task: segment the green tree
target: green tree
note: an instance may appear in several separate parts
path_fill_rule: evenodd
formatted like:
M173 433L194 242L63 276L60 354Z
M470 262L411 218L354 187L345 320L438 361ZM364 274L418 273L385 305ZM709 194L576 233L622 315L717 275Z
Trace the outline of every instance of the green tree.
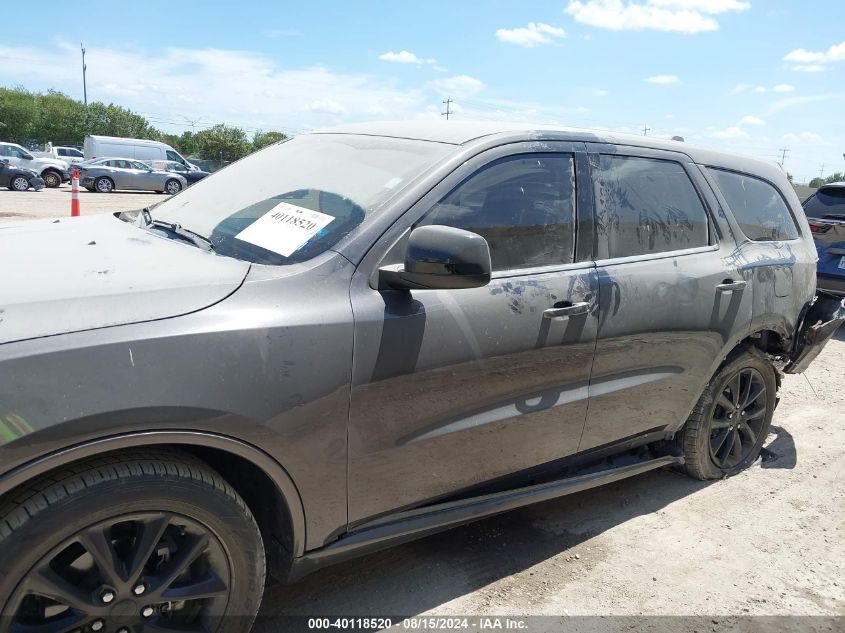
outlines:
M100 102L94 102L88 106L86 130L88 134L158 140L162 133L152 126L144 117L118 105L111 103L107 105Z
M196 133L197 153L201 159L232 161L237 160L251 152L252 146L248 140L245 133L242 129L221 124L217 124L211 128Z
M258 129L253 136L252 144L253 152L275 143L287 139L287 136L283 133L275 131L270 131L264 132Z
M35 96L37 115L35 127L32 135L34 139L40 143L52 142L57 145L64 144L82 144L85 134L86 110L82 103L60 92L50 90L45 94Z
M30 139L36 125L37 111L35 100L35 95L21 88L10 89L6 88L0 88L0 140L18 143L23 143Z
M838 172L825 178L819 177L814 178L810 181L808 186L812 188L818 188L826 184L845 181L845 174Z

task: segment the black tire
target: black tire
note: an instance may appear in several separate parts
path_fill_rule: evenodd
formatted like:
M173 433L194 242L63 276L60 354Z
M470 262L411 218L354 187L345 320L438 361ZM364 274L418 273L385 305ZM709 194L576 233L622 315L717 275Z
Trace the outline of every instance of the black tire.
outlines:
M42 177L45 182L45 186L49 188L56 188L60 186L63 182L62 175L58 172L54 170L47 170L42 173Z
M94 182L94 188L96 192L103 193L109 193L113 192L115 186L113 181L109 178L104 176L97 178Z
M14 176L10 181L8 187L10 190L17 191L26 191L30 186L29 180L23 176Z
M87 186L84 188L90 192L96 192L96 190L91 186Z
M92 630L115 631L124 626L134 631L167 624L166 629L178 628L182 617L217 633L238 633L248 631L260 605L265 577L265 555L259 530L247 506L234 489L206 464L180 451L153 450L100 457L44 477L0 503L0 621L14 630L14 624L51 623L38 631ZM52 602L36 595L52 592L60 599ZM59 577L52 585L42 579ZM185 600L187 594L201 597Z
M182 183L178 180L174 179L170 179L165 182L165 190L169 195L174 195L182 191Z
M742 471L756 460L768 433L777 400L778 382L775 367L755 350L747 349L724 364L709 382L690 416L676 438L685 459L684 469L691 477L703 480L726 478Z

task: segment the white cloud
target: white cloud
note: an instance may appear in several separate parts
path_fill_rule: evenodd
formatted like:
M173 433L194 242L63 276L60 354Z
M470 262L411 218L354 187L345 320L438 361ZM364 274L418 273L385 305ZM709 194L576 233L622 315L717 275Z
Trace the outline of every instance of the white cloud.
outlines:
M729 93L729 94L733 95L751 91L755 93L762 94L770 91L780 93L793 92L796 88L789 84L782 83L769 88L761 85L741 84L736 85Z
M760 93L764 93L767 91L766 87L762 86L758 86L754 88L754 92L760 94Z
M346 109L338 102L332 99L318 99L309 103L306 109L312 112L331 114L342 114L346 112Z
M596 27L619 31L624 30L643 30L650 29L691 34L701 32L718 30L720 24L711 16L728 12L745 10L751 7L750 2L735 0L647 0L640 2L629 0L571 0L564 11L573 16L576 21Z
M383 118L413 118L434 95L423 88L401 88L393 78L357 73L342 73L323 66L292 68L280 67L274 58L253 52L217 49L171 48L149 51L126 48L100 48L89 46L89 60L87 76L89 100L119 103L147 117L154 126L165 131L180 132L187 128L183 116L202 117L202 127L219 122L242 126L249 134L257 128L296 132L344 121L360 121L374 118L367 110L378 103ZM33 47L13 47L0 45L0 85L14 85L25 82L31 90L58 89L78 99L82 97L78 80L66 73L67 64L78 58L78 47L69 43ZM14 64L3 63L10 58L16 59Z
M729 94L739 94L748 90L754 87L748 84L737 84L730 92Z
M812 132L805 131L798 133L787 133L782 138L783 141L789 143L796 143L805 144L809 143L818 144L823 144L824 140L822 136Z
M513 44L527 48L531 48L546 44L551 44L557 39L565 37L566 34L564 29L556 27L540 22L529 22L527 27L519 27L511 29L501 28L496 31L495 35L500 41Z
M845 60L845 41L831 46L825 51L811 51L801 48L795 49L788 53L783 57L783 61L793 64L792 70L803 72L819 72L825 69L825 65L831 64Z
M801 72L805 72L812 73L825 71L827 68L826 66L818 64L805 64L803 65L796 65L791 68L794 71Z
M836 93L831 93L816 95L793 96L780 99L771 104L770 109L773 112L778 112L787 109L808 104L829 101L845 101L845 92L840 92Z
M675 75L655 75L653 76L647 77L644 81L655 84L661 84L665 85L672 84L676 84L680 82L680 78Z
M760 126L765 125L765 121L761 118L756 116L751 115L747 115L742 118L739 123L739 126L748 125L756 126Z
M593 91L594 96L599 97L604 97L609 95L610 94L608 90L602 89L597 89Z
M465 75L458 75L449 78L441 79L430 82L430 86L443 95L449 95L461 97L466 97L475 95L485 88L485 84L480 79Z
M749 138L749 134L738 126L731 126L723 130L713 131L709 136L712 138L722 140L732 140Z
M793 85L782 83L784 84L779 84L773 87L772 90L773 92L782 93L792 92L796 89Z
M419 65L424 64L436 64L436 59L432 58L420 58L415 54L406 50L402 50L398 52L389 51L379 56L379 59L390 62L405 64L415 64Z

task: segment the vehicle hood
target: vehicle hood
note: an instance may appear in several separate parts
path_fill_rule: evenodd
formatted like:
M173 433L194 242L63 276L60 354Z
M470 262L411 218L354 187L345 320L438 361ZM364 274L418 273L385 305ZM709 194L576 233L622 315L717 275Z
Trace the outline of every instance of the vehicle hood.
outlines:
M51 166L56 167L64 171L69 170L69 164L65 161L53 158L41 157L36 156L31 162L43 167Z
M162 237L106 214L97 216L0 224L0 336L0 344L45 336L166 318L197 311L224 299L238 288L249 270L249 263L207 252L187 243Z

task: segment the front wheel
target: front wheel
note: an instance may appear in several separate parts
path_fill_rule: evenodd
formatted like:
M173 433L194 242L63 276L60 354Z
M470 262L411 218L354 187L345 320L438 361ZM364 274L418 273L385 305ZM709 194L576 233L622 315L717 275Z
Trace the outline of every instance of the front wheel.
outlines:
M9 189L16 191L25 191L30 187L29 181L26 177L22 176L15 176L9 184Z
M62 183L62 175L55 171L50 170L43 172L42 177L45 183L45 186L49 188L54 188L59 187Z
M768 433L775 407L778 387L775 369L769 361L751 351L745 351L720 369L708 384L686 423L676 438L685 458L685 471L696 479L719 479L741 472L756 460Z
M16 495L0 508L0 618L13 631L65 632L74 630L112 632L119 631L178 630L232 633L248 630L261 602L265 570L265 556L259 529L242 499L217 473L189 455L176 451L150 451L99 458L33 483L25 493Z

